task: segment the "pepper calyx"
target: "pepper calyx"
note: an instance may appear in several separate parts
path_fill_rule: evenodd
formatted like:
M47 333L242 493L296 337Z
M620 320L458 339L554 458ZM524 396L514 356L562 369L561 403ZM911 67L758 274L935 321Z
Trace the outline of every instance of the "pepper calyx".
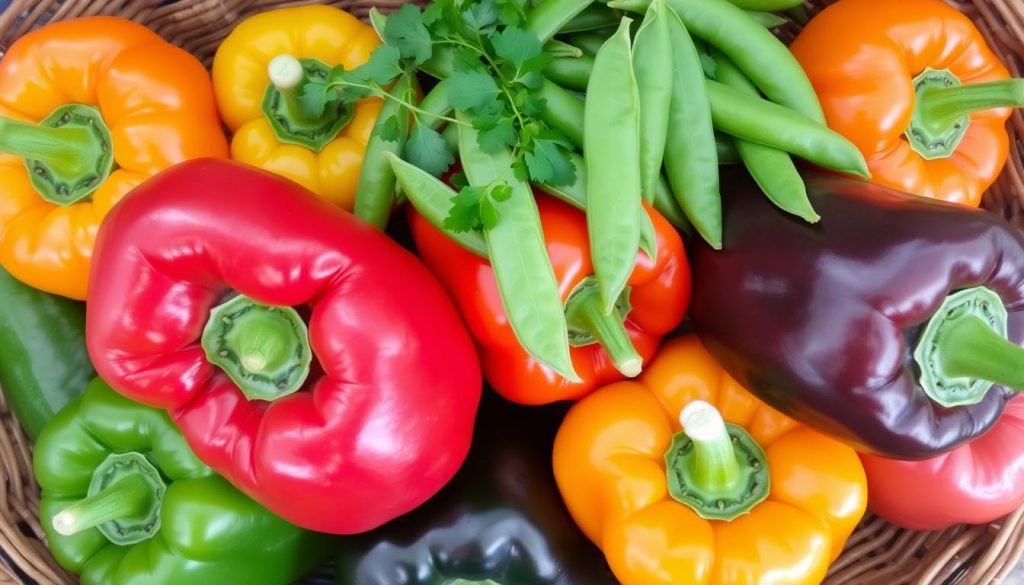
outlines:
M267 87L260 107L280 142L302 146L318 153L337 138L338 134L352 119L355 113L354 106L336 99L327 101L319 115L312 116L302 107L301 100L305 85L310 82L326 84L330 81L331 67L316 59L307 58L299 59L291 55L283 54L275 57L268 65L268 74L271 81Z
M291 307L263 305L241 294L213 308L202 335L201 342L208 360L220 368L234 381L249 400L273 400L296 392L305 381L309 373L312 357L306 324L296 310Z
M755 506L766 499L770 490L770 475L764 451L745 429L735 424L725 423L717 409L706 401L696 400L686 406L679 416L684 429L675 435L665 457L669 493L673 499L692 508L701 518L728 521L749 512Z
M570 294L565 304L565 312L570 346L579 347L600 343L609 355L618 370L627 377L636 377L642 370L643 360L633 346L624 325L625 320L632 309L630 302L630 287L626 287L619 297L611 314L607 314L603 311L599 284L595 276L588 276L579 283Z
M98 110L94 107L80 104L69 104L58 108L36 125L7 118L0 118L0 152L22 157L32 185L44 200L59 205L66 206L87 198L109 177L114 167L113 148L110 131Z
M55 530L62 535L70 535L95 527L112 543L121 546L130 545L149 539L160 530L161 522L161 507L166 489L166 485L159 471L143 454L136 452L110 454L95 470L85 499L75 503L53 517L52 524Z

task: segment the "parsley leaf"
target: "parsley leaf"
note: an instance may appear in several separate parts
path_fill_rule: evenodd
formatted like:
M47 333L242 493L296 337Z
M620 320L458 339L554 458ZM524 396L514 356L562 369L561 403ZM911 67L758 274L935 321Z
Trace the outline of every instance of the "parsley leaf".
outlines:
M542 48L538 39L534 33L510 26L491 37L491 43L497 56L513 65L517 71L521 70L528 61L543 54Z
M463 3L462 19L471 30L484 33L489 32L490 27L496 23L498 19L498 9L495 0L478 0L471 2L467 2Z
M479 68L466 71L457 71L448 79L447 91L450 104L457 110L466 111L485 108L494 103L501 95L501 90L497 85L493 77L484 70Z
M305 115L311 118L315 118L322 115L328 101L328 96L329 86L326 82L318 81L309 81L302 86L302 90L298 100L300 108Z
M381 139L388 142L399 143L403 137L401 135L401 129L397 115L390 115L387 119L380 123L379 130L379 135ZM406 115L403 111L401 115Z
M568 156L568 152L565 147L550 139L539 138L532 141L532 150L526 153L525 158L530 175L532 179L553 186L563 186L572 184L576 179L576 170Z
M399 50L402 59L412 59L417 66L431 57L433 47L431 38L419 9L414 3L404 4L401 9L389 16L384 31L384 39L387 44L393 46Z
M498 202L504 202L511 198L512 190L511 186L505 183L494 186L490 193L491 197Z
M399 64L401 54L399 48L389 45L379 45L371 54L367 62L352 70L344 73L343 77L345 82L354 84L383 86L388 84L401 74L402 70ZM347 88L346 91L357 90L364 88Z
M481 226L485 229L491 229L497 225L499 216L498 212L491 198L485 197L479 202L479 214Z
M436 131L417 122L413 127L403 151L403 158L414 165L435 176L439 176L445 172L454 161L454 156L442 136Z
M466 232L481 228L480 202L485 198L485 191L484 187L464 186L452 200L452 206L443 222L445 228L455 232Z
M516 142L517 137L513 119L509 117L504 117L497 120L494 124L484 128L478 128L477 142L482 150L486 153L491 154L495 154L499 152L504 148L513 146Z
M512 26L520 26L526 19L526 0L496 0L499 11L498 21L502 24Z

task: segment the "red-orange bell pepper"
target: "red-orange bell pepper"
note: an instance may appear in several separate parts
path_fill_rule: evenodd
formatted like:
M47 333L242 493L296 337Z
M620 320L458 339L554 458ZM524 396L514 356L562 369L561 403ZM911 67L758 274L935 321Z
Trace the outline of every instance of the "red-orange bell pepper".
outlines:
M662 336L677 326L684 315L690 299L690 271L679 234L658 212L648 208L657 235L657 254L653 263L644 253L640 253L615 317L604 316L591 284L593 272L585 213L539 192L536 197L547 248L569 322L572 363L581 380L571 382L529 355L518 342L504 310L493 270L486 260L456 245L415 211L410 211L412 231L419 253L453 297L479 346L485 378L493 388L510 400L525 404L540 404L580 398L601 385L625 378L623 363L638 357L645 360L654 354Z
M1024 79L1009 79L1009 72L989 48L972 20L942 0L840 0L814 17L790 47L817 92L829 126L852 141L860 149L868 163L873 182L923 196L975 206L1003 168L1008 154L1008 137L1004 126L1013 106L1024 106Z

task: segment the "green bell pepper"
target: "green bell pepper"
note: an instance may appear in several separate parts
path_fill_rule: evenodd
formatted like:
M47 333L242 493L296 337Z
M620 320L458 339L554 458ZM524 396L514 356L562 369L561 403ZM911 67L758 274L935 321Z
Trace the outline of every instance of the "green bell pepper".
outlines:
M0 382L0 386L15 416L29 437L35 440L47 422L65 405L84 390L90 379L95 375L87 353L85 339L85 304L37 290L22 283L0 267Z
M330 537L303 530L282 520L248 498L198 460L165 412L137 404L115 393L105 382L96 378L82 396L60 411L41 433L34 454L34 470L42 491L39 514L52 552L62 567L81 575L82 584L139 585L152 583L197 585L233 583L288 584L318 565L329 553Z

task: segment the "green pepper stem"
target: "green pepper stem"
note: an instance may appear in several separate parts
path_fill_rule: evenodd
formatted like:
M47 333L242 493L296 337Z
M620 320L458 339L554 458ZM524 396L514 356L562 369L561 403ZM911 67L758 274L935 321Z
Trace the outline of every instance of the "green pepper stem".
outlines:
M129 474L94 494L73 504L53 517L52 522L53 528L60 534L69 536L114 520L131 520L144 518L153 507L157 497L150 483L138 474Z
M59 173L66 175L79 175L88 173L91 169L90 159L82 154L90 149L94 136L88 129L80 127L71 127L53 128L0 117L0 151L27 159L40 161Z
M306 80L306 74L301 62L295 57L288 54L281 54L273 58L268 65L268 74L271 82L280 94L288 117L292 122L300 126L315 126L323 123L320 118L312 118L306 115L301 106L299 100L301 92Z
M693 460L692 475L695 487L707 493L727 493L736 486L741 477L741 472L734 447L721 415L715 407L705 401L695 400L687 405L680 414L680 420L685 434L693 442L695 454Z
M915 107L920 121L935 131L945 130L964 117L974 112L1001 107L1024 107L1024 79L1008 79L998 81L969 85L955 85L946 87L928 86L922 87L917 95Z
M939 346L938 357L943 373L951 377L966 377L985 380L1015 389L1024 389L1024 349L1003 337L981 319L971 315L964 315L947 321L937 342Z
M611 314L607 314L603 311L599 291L600 285L582 287L571 296L567 303L565 312L567 325L570 329L586 333L600 343L611 358L617 370L627 377L635 377L641 373L643 360L633 346L624 325L623 318L619 311L613 310Z

